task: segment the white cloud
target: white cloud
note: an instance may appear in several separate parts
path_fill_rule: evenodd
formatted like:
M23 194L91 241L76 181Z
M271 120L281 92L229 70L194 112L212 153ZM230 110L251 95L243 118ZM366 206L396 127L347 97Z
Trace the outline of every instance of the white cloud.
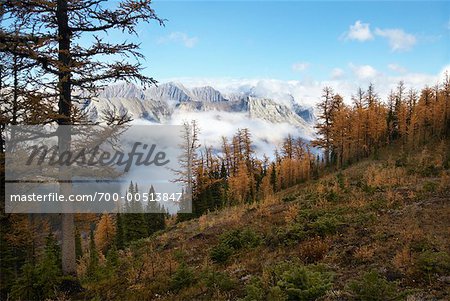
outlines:
M407 33L401 29L385 29L375 28L375 34L381 37L387 38L392 51L406 51L411 49L417 42L417 38L412 34Z
M375 78L379 73L375 68L369 65L359 65L349 64L350 68L358 80L369 80Z
M168 35L169 36L162 37L158 40L158 44L163 44L171 42L180 43L184 45L184 46L188 48L192 48L196 45L198 41L198 37L191 37L187 34L182 32L173 32Z
M220 147L219 141L222 136L227 137L229 141L238 129L249 128L255 149L258 156L261 157L265 154L269 156L273 155L275 147L280 145L283 139L290 133L293 137L300 137L310 140L312 137L311 133L301 132L295 126L285 123L272 123L259 119L253 119L249 117L247 113L243 113L215 111L191 112L181 111L176 111L169 123L177 125L181 124L185 121L194 120L198 121L200 132L199 138L201 145Z
M373 40L377 36L387 39L392 51L406 51L411 49L416 44L418 39L415 35L406 32L402 29L396 28L388 29L384 29L376 28L373 32L370 28L370 23L364 23L360 20L356 20L355 24L351 25L348 31L344 33L341 37L346 40L356 40L362 42ZM450 29L450 22L449 20L448 28Z
M402 74L407 72L407 69L397 64L390 64L389 63L388 68L391 70L398 73Z
M446 78L444 77L446 76L450 76L450 64L448 65L447 65L443 68L439 74L439 77L442 79Z
M302 72L306 70L310 65L309 63L305 62L297 62L292 65L292 70L296 72Z
M348 40L356 40L362 42L366 41L371 40L374 38L372 33L370 29L370 24L368 23L363 23L359 20L357 20L354 25L350 25L349 31L345 33L344 34L344 38Z
M391 89L395 89L399 81L404 81L406 87L420 90L426 85L432 86L443 80L446 71L450 73L450 65L444 66L437 74L419 73L413 73L409 72L402 74L388 75L380 72L370 65L356 65L350 64L349 68L351 72L341 79L315 80L311 79L307 80L296 80L286 81L274 79L224 78L173 78L162 81L176 81L181 82L187 87L211 86L223 93L227 95L231 93L244 93L250 90L254 92L255 96L272 98L276 102L289 106L293 100L297 103L304 106L314 106L320 99L323 87L328 86L332 87L334 91L342 95L346 103L351 104L351 95L356 93L359 87L366 89L368 84L372 82L375 86L376 91L382 100L385 101Z
M335 68L331 71L331 75L330 73L332 79L339 79L343 77L345 73L344 70L343 70L339 68Z

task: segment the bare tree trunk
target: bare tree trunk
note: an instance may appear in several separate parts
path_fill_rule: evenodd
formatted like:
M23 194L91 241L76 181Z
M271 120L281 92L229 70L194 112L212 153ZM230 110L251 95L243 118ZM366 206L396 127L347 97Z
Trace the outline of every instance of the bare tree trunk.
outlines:
M18 91L19 87L18 80L18 60L17 55L14 55L13 60L13 95L12 116L11 124L15 125L17 124L18 106Z
M70 150L71 138L71 133L70 129L64 127L71 124L71 74L70 70L71 58L70 48L71 36L68 20L67 0L58 0L56 14L58 27L59 49L58 57L59 65L59 79L58 83L59 93L59 102L58 104L60 116L57 123L65 129L59 131L58 139L58 143L60 155L64 152ZM65 275L76 275L76 270L75 238L74 233L74 215L70 213L62 213L62 270ZM60 182L60 193L66 196L71 193L71 183L66 181ZM67 177L64 177L68 166L60 166L60 172L63 176L63 180L67 180Z
M62 215L62 236L63 234L62 241L62 267L64 274L69 275L76 275L76 261L75 250L74 227L74 215L72 214L66 213Z

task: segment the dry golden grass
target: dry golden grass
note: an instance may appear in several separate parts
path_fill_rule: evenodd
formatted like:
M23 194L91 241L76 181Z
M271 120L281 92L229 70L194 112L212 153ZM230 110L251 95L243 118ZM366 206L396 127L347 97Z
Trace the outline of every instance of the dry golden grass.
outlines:
M404 269L412 265L412 260L411 253L409 245L405 245L403 248L397 251L392 261L392 262L394 266L395 267L399 269Z
M364 178L368 186L376 188L388 187L396 187L404 185L410 182L405 169L401 167L384 167L378 164L371 164L367 169L364 175Z
M343 188L347 188L349 184L346 177L343 178L341 184L335 175L327 175L316 184L312 187L313 191L318 197L317 202L323 204L328 203L327 195L334 194L338 195L342 192Z
M69 295L69 293L58 291L55 287L54 292L54 297L52 298L45 299L45 301L71 301L72 299Z
M436 149L432 151L432 152L427 149L429 148L424 148L419 154L415 156L414 161L417 162L417 166L420 167L425 168L429 166L433 166L437 168L442 168L444 163L445 157L446 148L445 143L442 142Z
M169 228L170 228L176 225L177 221L176 216L174 215L170 215L166 220L166 227Z
M306 263L313 263L321 260L325 257L328 252L330 248L330 241L325 239L321 239L320 236L312 239L305 241L300 244L298 248L299 258Z
M238 205L222 209L219 214L216 212L209 212L199 217L197 221L199 231L204 231L207 229L218 226L222 226L227 225L227 226L238 225L242 222L242 218L245 213L251 206L247 204Z
M355 193L349 200L347 203L348 206L352 208L357 209L362 208L367 205L368 201L366 197L361 193Z
M415 199L416 195L416 194L413 190L409 190L407 195L408 199L412 200Z
M77 276L82 278L83 277L86 275L87 271L88 264L89 260L89 257L87 253L85 253L80 259L77 264Z
M450 190L450 175L448 172L444 171L442 171L440 176L439 185L439 190L443 192L446 191Z
M327 190L326 191L326 187L323 182L320 182L316 185L315 190L317 193L317 194L321 195L325 194Z
M425 238L425 235L423 230L420 226L417 220L416 221L413 217L409 217L411 218L408 218L407 222L401 230L399 235L403 240L409 244L411 241L416 240L420 240Z
M298 218L300 210L300 205L297 203L296 203L289 205L289 206L285 213L285 220L286 224L290 224L296 222Z
M385 194L386 199L388 208L391 208L399 204L403 203L403 198L401 194L391 189L389 189Z
M275 205L280 203L280 199L275 195L274 195L266 197L264 200L263 199L260 203L256 204L256 213L257 217L262 218L267 217L271 215L271 208Z
M198 220L198 224L199 228L200 231L204 231L205 229L210 227L212 226L212 222L208 219L208 215L206 214L201 216L200 216Z
M360 262L362 262L366 263L371 261L372 260L375 253L375 247L370 245L364 245L362 246L357 248L354 253L353 255L355 259L356 259Z
M224 214L216 215L214 216L218 224L238 224L241 220L243 215L247 209L247 206L242 205L240 206L235 206L228 209L230 210L225 210Z

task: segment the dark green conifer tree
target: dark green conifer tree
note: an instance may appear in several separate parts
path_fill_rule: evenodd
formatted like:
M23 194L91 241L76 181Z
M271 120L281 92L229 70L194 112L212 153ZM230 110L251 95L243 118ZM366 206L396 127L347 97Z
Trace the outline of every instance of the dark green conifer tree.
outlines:
M147 227L148 235L150 235L156 232L165 228L165 222L167 215L167 213L163 205L158 201L154 201L155 197L155 190L152 184L149 190L149 200L147 204L146 209L145 218Z

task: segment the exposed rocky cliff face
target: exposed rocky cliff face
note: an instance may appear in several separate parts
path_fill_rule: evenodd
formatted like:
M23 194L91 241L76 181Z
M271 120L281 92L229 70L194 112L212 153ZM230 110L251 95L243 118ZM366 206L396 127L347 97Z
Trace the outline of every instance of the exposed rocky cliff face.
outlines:
M314 114L311 108L303 107L296 103L289 107L282 103L278 103L276 99L254 96L251 87L245 92L223 94L212 87L208 86L189 89L179 83L170 82L144 90L133 84L120 84L106 87L97 97L88 102L84 109L93 120L101 119L103 110L114 109L123 112L127 111L134 119L146 119L151 121L163 123L169 119L175 110L190 111L200 111L247 112L250 119L258 118L273 123L286 123L303 128L308 128L314 120Z

